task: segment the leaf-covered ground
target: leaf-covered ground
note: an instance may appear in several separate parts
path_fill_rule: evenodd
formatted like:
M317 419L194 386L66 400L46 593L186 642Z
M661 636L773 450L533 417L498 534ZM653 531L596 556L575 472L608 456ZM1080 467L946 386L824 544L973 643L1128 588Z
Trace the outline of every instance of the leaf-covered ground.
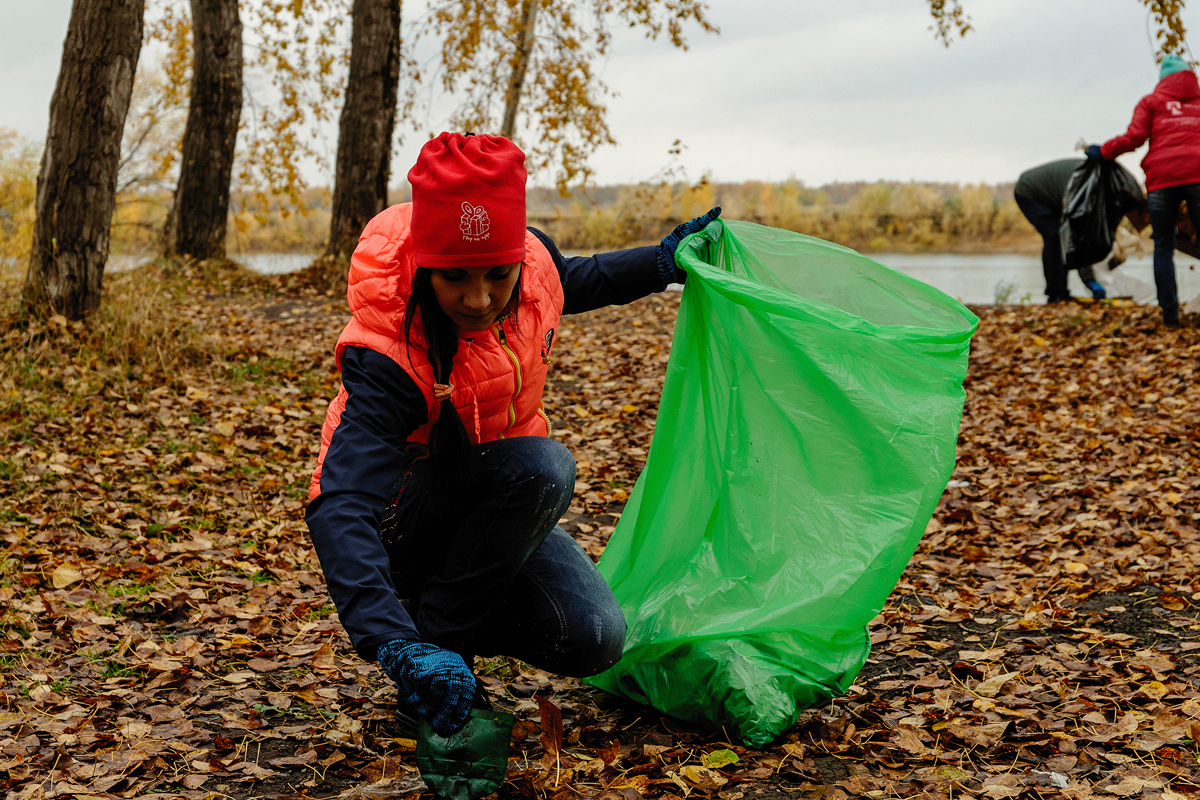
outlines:
M104 332L59 320L37 325L11 313L3 324L0 428L0 797L237 798L311 796L399 797L418 794L411 749L387 720L395 692L376 667L354 657L336 619L302 523L304 500L324 408L338 386L330 350L347 315L344 303L318 294L208 294L200 281L164 293L149 275L116 279ZM1158 328L1153 310L1110 306L985 308L973 351L957 469L916 556L871 631L875 653L846 697L812 712L763 752L502 658L479 664L498 702L519 712L504 798L571 800L840 798L1189 797L1200 791L1200 662L1199 426L1200 330ZM556 436L573 448L580 482L565 525L595 555L600 554L649 446L678 298L671 293L565 321L547 395Z

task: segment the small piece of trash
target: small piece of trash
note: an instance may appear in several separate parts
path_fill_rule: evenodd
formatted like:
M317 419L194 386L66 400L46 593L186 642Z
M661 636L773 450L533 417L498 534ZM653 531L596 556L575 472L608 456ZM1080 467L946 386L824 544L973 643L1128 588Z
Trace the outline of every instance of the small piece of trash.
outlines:
M1068 777L1062 774L1056 772L1034 771L1032 773L1039 785L1050 786L1060 789L1064 789L1069 788L1070 783Z
M947 485L947 488L964 488L970 486L970 483L966 481L954 480L950 480Z

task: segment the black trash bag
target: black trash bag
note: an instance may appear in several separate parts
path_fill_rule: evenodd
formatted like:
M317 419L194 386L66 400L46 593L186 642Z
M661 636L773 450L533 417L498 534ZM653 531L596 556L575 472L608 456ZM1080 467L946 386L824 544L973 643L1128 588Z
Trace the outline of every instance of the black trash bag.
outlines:
M1089 159L1075 169L1064 194L1062 219L1060 234L1064 263L1069 269L1093 264L1105 260L1112 248L1115 231L1124 214L1146 204L1141 187L1131 173L1115 161L1099 159Z
M427 720L422 719L419 726L415 756L420 775L431 792L448 800L476 800L499 790L505 781L510 743L515 716L507 712L471 708L466 725L458 732L448 737L443 737L435 733Z

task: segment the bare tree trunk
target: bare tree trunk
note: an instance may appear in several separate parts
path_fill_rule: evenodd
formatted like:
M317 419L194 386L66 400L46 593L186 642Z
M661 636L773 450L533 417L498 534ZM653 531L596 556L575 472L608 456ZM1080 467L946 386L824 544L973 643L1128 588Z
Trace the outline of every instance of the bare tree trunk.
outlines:
M23 292L26 303L37 313L60 313L70 318L80 319L99 305L114 208L122 136L141 47L144 0L74 0L55 91L51 102L49 127L39 175L32 252Z
M351 254L366 223L387 206L387 189L399 83L401 0L354 0L352 11L352 49L345 103L340 119L330 235L325 255L337 257Z
M523 0L523 14L524 26L519 30L509 87L506 97L506 106L500 135L512 140L515 133L516 118L522 91L535 40L536 18L540 0Z
M167 254L189 255L199 259L224 258L231 175L243 97L242 88L243 59L242 30L237 0L191 0L193 25L194 57L188 116L183 138L179 181L172 210L167 243Z

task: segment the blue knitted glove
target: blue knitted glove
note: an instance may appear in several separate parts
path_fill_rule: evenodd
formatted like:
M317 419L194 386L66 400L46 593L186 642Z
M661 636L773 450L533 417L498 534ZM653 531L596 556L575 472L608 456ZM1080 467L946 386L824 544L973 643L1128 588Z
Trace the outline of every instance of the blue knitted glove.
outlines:
M1106 299L1106 291L1103 285L1094 279L1086 282L1086 286L1092 292L1093 299L1100 300Z
M1101 146L1097 144L1090 144L1084 151L1085 157L1089 160L1102 160L1103 158L1101 151Z
M656 261L659 276L664 285L671 283L683 283L686 273L676 267L674 256L676 249L682 239L702 229L719 216L721 211L721 207L715 207L704 215L679 225L668 235L662 239L656 251Z
M420 715L428 719L435 732L442 736L450 736L465 725L476 689L476 679L460 655L425 642L399 639L387 643L379 648L377 657L382 668L397 685L401 702L410 706Z

